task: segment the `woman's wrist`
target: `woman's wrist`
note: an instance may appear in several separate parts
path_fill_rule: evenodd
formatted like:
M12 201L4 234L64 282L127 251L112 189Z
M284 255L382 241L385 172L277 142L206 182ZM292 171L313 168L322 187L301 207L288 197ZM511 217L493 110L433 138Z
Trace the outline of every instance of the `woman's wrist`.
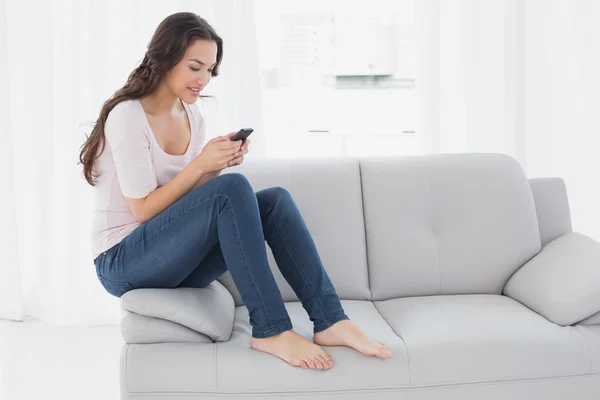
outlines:
M208 172L206 168L203 163L199 159L195 159L193 162L188 165L188 169L189 167L193 173L196 180L198 180Z

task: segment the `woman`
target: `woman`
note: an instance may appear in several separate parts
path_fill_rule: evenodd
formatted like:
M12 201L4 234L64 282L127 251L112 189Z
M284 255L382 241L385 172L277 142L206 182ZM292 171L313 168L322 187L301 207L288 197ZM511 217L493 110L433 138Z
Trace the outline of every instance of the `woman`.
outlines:
M366 355L387 358L392 356L384 346L370 339L348 318L324 269L312 239L292 198L286 190L276 187L255 192L242 174L219 174L224 168L242 164L251 140L231 141L236 132L204 142L206 133L204 119L195 103L211 78L217 76L223 55L222 40L205 20L192 13L177 13L166 18L157 28L142 62L130 75L125 85L104 104L94 129L82 147L80 157L86 179L95 189L95 200L92 244L97 275L104 288L117 297L135 288L205 287L229 269L249 313L252 332L251 348L277 356L295 367L328 369L334 366L331 358L319 345L352 347ZM298 296L314 324L314 343L295 333L268 263L264 240L270 245L281 272Z

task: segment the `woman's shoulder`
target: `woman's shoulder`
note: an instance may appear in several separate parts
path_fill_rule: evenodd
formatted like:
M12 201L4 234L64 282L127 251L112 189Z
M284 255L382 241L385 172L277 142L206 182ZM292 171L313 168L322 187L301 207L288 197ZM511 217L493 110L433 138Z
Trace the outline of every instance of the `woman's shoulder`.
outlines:
M106 124L108 126L113 126L116 124L121 125L125 125L129 127L136 126L143 126L144 121L140 113L138 100L124 100L113 107L113 109L108 113Z
M125 100L120 102L116 105L113 108L109 113L108 116L123 116L133 118L139 118L139 101L135 99L131 100Z

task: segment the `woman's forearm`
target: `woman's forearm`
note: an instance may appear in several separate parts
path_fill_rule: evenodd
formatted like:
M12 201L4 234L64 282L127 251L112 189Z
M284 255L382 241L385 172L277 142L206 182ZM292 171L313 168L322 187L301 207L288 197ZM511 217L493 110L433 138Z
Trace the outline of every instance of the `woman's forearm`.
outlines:
M181 172L165 185L156 189L143 199L127 199L129 207L136 218L140 223L144 223L153 218L190 191L195 183L210 173L204 173L195 166L189 165L181 171Z

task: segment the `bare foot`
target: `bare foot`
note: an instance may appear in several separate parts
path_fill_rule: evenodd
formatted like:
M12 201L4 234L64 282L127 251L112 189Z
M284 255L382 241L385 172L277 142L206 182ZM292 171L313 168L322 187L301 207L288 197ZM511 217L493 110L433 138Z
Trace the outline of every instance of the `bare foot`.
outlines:
M391 352L383 345L369 338L350 320L342 320L323 331L316 333L313 339L314 343L324 346L347 346L355 349L365 355L370 356L375 356L381 358L388 358L392 357Z
M331 358L322 348L304 338L292 330L289 330L268 338L252 338L251 343L251 347L256 350L264 352L277 356L291 365L297 367L316 369L329 369L334 366Z

